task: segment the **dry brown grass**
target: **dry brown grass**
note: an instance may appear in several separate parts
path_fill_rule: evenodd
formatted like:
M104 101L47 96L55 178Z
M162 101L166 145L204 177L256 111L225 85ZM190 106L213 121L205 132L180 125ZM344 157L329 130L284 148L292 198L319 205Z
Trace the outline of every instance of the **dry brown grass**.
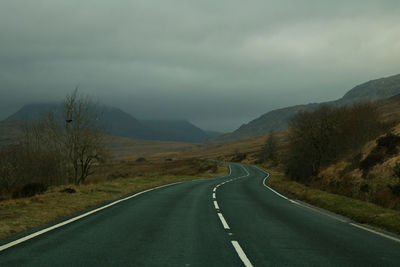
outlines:
M227 174L228 170L225 165L220 165L215 169L215 164L207 162L194 160L190 160L166 162L148 162L140 163L133 161L119 160L105 167L97 169L97 174L90 177L87 184L78 187L71 185L50 187L46 193L28 198L0 201L0 239L2 239L22 231L45 224L49 222L78 212L100 204L136 192L157 186L178 181L202 178L223 176ZM76 193L71 194L67 193L62 193L59 191L67 187L75 189Z
M107 136L107 144L110 151L112 155L118 157L122 157L136 155L140 155L145 156L149 154L169 152L180 151L184 150L197 148L202 146L201 144L193 143L175 142L161 141L147 140L127 138L114 136Z
M384 208L374 204L367 202L331 193L321 190L309 187L291 180L280 171L273 168L266 168L271 175L268 181L269 185L292 198L298 199L322 208L345 216L361 223L366 223L399 234L400 232L400 211Z

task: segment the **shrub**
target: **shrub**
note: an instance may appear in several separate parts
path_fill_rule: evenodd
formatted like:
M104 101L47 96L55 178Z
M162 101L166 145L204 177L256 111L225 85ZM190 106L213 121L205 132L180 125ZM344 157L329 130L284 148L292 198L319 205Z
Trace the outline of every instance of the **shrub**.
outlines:
M136 159L136 162L143 162L147 161L146 158L142 157L140 157Z
M400 136L395 135L391 133L389 133L384 136L378 139L376 143L378 144L376 146L365 159L360 162L359 167L363 172L363 177L365 177L369 170L376 165L383 162L387 158L397 153L397 147L400 143ZM397 170L399 179L400 177L400 167L397 163L394 170L397 177L396 170Z
M360 186L360 191L364 193L368 193L370 190L370 188L368 184L364 184Z
M231 160L233 162L241 162L245 159L247 158L247 154L245 153L238 153L236 154L235 154Z
M400 179L400 163L398 162L397 162L394 167L393 169L394 173L395 176Z
M371 152L365 159L360 162L359 167L363 172L363 176L365 176L370 169L376 165L384 161L385 155L384 151L383 150L374 148Z
M312 176L317 176L321 168L330 164L336 161L349 153L360 152L365 142L374 139L387 129L389 125L381 122L379 114L376 107L371 104L359 104L351 107L345 107L323 106L316 110L311 112L300 112L290 121L289 142L289 148L286 161L287 172L292 179L301 180L309 180ZM378 155L371 155L364 164L362 168L368 169L379 161ZM382 141L383 145L391 144L397 142L396 138L391 137Z
M391 190L392 194L398 197L400 196L400 184L395 184L397 185L388 185L388 188Z
M41 194L45 192L47 190L48 186L41 183L29 183L18 189L13 192L13 198L20 198L27 197L31 197L37 194Z
M65 189L58 191L62 193L67 193L71 194L72 193L76 193L76 190L72 188L65 188Z
M397 147L400 143L400 136L396 135L393 134L393 133L389 133L382 137L377 140L377 147L384 148L386 152L387 155L393 155L397 153Z

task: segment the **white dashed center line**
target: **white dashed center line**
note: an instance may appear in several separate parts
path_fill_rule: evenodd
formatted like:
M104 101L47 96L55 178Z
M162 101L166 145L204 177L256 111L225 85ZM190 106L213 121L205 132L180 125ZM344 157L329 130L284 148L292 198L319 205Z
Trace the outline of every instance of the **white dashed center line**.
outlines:
M216 192L218 188L219 187L225 184L236 180L239 179L247 177L251 174L247 171L245 167L241 166L246 173L246 175L241 176L237 178L231 179L223 182L217 185L213 188L213 192L212 196L215 209L217 210L217 214L225 230L231 229L230 228L224 217L220 211L220 208L217 201L216 196ZM239 241L232 240L231 242L234 248L240 259L241 259L245 266L253 266L249 260L241 247L238 242ZM231 166L229 166L229 177L231 174ZM230 232L229 231L228 235L231 236L234 234Z

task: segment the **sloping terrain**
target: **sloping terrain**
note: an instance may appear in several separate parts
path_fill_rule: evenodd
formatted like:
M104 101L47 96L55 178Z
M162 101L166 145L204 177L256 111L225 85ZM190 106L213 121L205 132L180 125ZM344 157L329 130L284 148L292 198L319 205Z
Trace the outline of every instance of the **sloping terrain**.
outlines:
M105 131L110 134L122 137L128 137L137 139L154 140L184 142L201 142L210 137L205 132L188 121L180 120L159 120L155 121L145 120L142 121L135 118L131 115L117 108L104 106L100 108L102 113L100 119ZM49 110L53 110L58 117L62 117L62 109L60 104L30 104L24 106L19 110L7 118L6 121L20 120L23 121L31 121L38 120L44 117Z
M321 105L344 105L367 101L372 101L393 96L400 93L400 74L388 77L370 81L369 81L355 87L349 91L341 98L335 101L319 103L315 103L304 105L299 105L275 110L265 113L258 118L249 122L233 132L210 140L210 142L217 143L225 143L248 138L282 130L288 128L288 123L293 116L300 111L312 111L316 109Z
M21 125L21 123L17 121L0 121L0 147L5 145L9 145L15 142L16 137L18 134L19 130L18 130Z
M137 157L142 156L146 156L147 154L171 152L197 148L202 145L195 143L176 142L168 141L146 140L142 139L136 139L111 135L107 135L106 140L107 146L112 156L121 157L132 155ZM12 144L16 142L16 138L22 125L21 121L7 120L0 122L0 147Z
M108 148L112 155L117 157L134 156L138 157L141 156L147 157L147 154L173 152L197 148L201 146L200 144L194 143L177 142L169 141L145 140L114 136L108 136L107 140Z
M163 138L159 140L170 141L193 142L201 142L210 137L201 129L189 122L184 120L141 120L141 123L157 132L157 134Z

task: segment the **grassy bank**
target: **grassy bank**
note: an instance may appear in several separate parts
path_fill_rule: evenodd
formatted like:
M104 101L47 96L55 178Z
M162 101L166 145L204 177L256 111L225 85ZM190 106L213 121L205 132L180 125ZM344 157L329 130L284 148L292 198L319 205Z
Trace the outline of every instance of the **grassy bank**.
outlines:
M153 187L178 181L221 176L227 175L228 171L227 166L223 165L217 167L212 163L193 160L188 160L184 161L175 161L167 163L138 163L126 161L114 162L105 173L98 177L92 177L91 183L79 186L75 186L71 185L50 187L45 193L27 198L5 200L0 202L0 240L20 232L43 225L50 222L73 214L111 200L133 193L145 190ZM76 190L76 193L67 193L59 192L67 187Z
M267 168L264 167L271 175L268 181L269 185L290 197L304 201L318 207L340 214L360 223L363 223L378 227L395 233L400 234L400 211L383 208L374 204L342 196L311 188L291 180L286 177L283 173L273 169Z

